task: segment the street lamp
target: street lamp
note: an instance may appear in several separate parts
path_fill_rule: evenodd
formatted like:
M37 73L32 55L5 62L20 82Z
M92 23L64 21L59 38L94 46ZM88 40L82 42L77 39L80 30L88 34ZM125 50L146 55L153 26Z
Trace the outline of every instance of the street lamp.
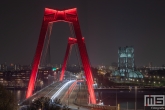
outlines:
M117 87L116 89L116 108L117 106Z
M88 96L88 105L90 105L90 93Z
M69 82L68 84L68 108L69 106Z
M154 80L154 85L155 87L155 83L156 83Z
M136 110L137 106L136 108L137 101L136 97L137 99L137 86L135 86L135 110Z

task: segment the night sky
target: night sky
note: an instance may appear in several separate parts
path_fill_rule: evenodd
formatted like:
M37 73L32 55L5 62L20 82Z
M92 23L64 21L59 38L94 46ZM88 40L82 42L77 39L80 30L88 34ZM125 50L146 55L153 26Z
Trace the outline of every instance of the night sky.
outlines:
M3 0L0 4L0 63L8 62L7 64L13 63L22 64L31 64L33 59L37 44L40 31L45 7L60 10L68 9L77 7L79 20L81 28L82 34L85 38L87 49L91 64L95 66L101 64L105 65L109 65L113 62L117 62L118 54L118 47L133 46L135 50L135 64L138 66L148 65L149 62L152 62L154 66L162 66L165 62L165 0ZM51 64L62 64L67 44L67 38L71 36L69 26L67 23L61 22L57 22L59 23L54 23L51 38ZM68 64L77 63L76 53L74 49Z

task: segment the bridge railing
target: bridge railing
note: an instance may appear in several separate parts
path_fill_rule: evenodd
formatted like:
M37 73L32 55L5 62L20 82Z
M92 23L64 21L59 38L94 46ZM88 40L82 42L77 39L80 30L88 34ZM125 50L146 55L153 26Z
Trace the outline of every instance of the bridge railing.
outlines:
M119 110L136 110L134 109L132 109L122 108ZM137 110L143 110L145 109L135 109Z
M116 106L103 105L89 104L89 105L90 107L95 109L106 110L120 110L119 104L118 106Z

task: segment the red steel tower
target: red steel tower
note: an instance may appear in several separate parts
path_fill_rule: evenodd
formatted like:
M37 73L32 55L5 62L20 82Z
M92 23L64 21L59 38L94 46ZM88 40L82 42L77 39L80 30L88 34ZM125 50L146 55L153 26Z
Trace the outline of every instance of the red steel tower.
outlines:
M68 59L70 52L72 49L73 44L77 43L77 39L69 37L66 51L63 63L62 67L59 81L62 81L64 76L65 71Z

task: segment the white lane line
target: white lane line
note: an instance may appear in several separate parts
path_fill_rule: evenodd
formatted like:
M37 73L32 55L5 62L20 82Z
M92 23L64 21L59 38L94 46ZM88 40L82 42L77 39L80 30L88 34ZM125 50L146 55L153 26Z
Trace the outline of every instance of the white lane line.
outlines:
M72 80L68 82L63 85L51 98L51 100L54 100L57 96L58 98L58 96L63 89L69 84L75 81L76 80Z

